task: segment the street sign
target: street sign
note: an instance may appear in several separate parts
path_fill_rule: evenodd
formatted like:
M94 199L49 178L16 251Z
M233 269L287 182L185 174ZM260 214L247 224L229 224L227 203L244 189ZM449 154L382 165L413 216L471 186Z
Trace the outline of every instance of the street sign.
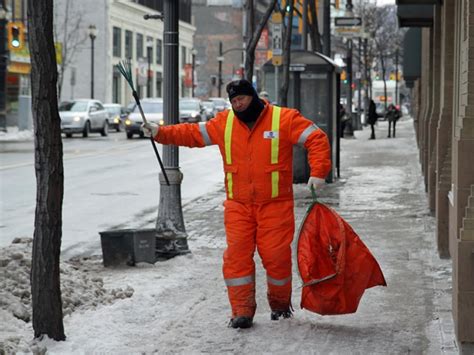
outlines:
M345 27L352 26L362 26L362 18L358 17L336 17L335 20L335 26L341 26Z
M273 53L272 60L272 64L275 66L280 66L282 63L283 48L282 27L282 18L281 13L277 12L272 15L272 55Z
M346 27L336 27L334 30L337 36L348 37L352 38L356 37L360 37L362 29L360 26L350 26Z

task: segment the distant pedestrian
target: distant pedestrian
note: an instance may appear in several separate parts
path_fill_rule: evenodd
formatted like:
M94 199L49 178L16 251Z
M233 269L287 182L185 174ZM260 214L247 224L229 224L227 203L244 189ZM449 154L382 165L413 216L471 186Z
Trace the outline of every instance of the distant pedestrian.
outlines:
M293 145L297 144L307 149L308 162L312 171L307 185L319 190L323 185L331 167L329 142L326 134L311 121L301 115L297 110L275 106L260 99L249 81L238 80L228 83L227 90L232 108L219 113L211 120L197 124L181 124L160 127L152 122L142 126L146 133L152 134L155 140L163 144L193 147L203 147L209 145L218 145L223 159L227 197L224 203L224 218L227 246L223 259L223 272L233 315L229 324L233 328L248 328L252 326L256 309L255 290L255 271L254 254L257 249L267 274L267 294L272 320L291 317L292 269L291 244L294 236L294 206L292 185Z
M401 115L400 111L399 111L395 105L392 104L391 103L387 109L386 117L388 121L389 126L388 127L388 138L391 138L391 129L393 125L393 138L397 137L396 136L396 124Z
M370 101L368 113L368 123L370 124L371 128L371 135L369 139L376 139L375 135L375 131L374 126L376 123L379 117L381 117L377 112L375 102L371 99Z

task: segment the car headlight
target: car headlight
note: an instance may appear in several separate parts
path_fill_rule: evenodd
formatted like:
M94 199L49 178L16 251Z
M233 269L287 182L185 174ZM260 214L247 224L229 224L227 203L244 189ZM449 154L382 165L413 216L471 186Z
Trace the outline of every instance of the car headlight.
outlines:
M75 116L73 119L74 122L80 122L82 119L83 118L79 116Z
M164 119L160 119L159 121L159 125L162 126L164 125Z
M194 112L191 114L192 119L193 118L195 118L198 114Z
M126 119L125 122L126 125L130 125L133 123L128 119Z
M120 121L118 116L117 115L114 119L114 123L119 123Z

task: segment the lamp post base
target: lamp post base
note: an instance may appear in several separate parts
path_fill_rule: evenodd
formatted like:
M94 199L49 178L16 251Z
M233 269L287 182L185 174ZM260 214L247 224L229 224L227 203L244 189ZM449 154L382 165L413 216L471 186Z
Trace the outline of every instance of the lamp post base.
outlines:
M156 226L156 252L157 260L169 259L175 256L191 253L188 246L182 211L181 200L181 183L183 176L178 167L165 167L170 184L169 187L161 172L159 176L160 184L160 198L157 223Z
M186 235L181 235L181 233L175 233L171 231L165 232L158 232L156 235L156 244L155 253L157 261L166 260L170 259L176 256L185 255L191 253L188 246Z

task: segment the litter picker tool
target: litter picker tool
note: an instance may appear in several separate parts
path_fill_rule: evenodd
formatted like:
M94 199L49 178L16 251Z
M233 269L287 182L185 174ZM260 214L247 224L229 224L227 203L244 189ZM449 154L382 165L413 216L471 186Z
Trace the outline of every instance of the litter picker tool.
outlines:
M145 125L148 123L141 106L140 99L137 92L134 87L133 82L130 60L125 60L118 63L117 67L120 72L124 77L128 83L132 90L132 93L140 112L141 116ZM153 137L150 137L151 142L156 156L165 179L168 186L170 185L169 180L164 167L158 151Z

